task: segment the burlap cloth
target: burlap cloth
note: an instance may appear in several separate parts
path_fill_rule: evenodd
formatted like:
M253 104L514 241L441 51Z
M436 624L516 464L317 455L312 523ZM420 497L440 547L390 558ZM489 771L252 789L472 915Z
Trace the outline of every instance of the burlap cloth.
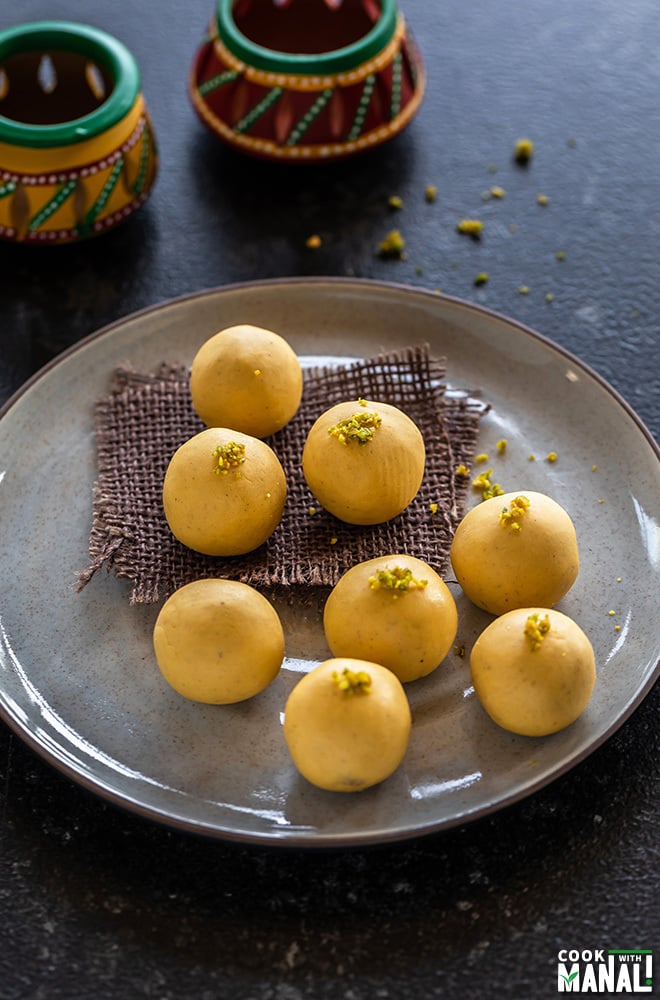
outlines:
M406 553L422 558L441 574L446 570L452 536L463 512L469 480L455 472L459 464L471 464L481 415L487 407L471 392L447 392L445 360L432 357L424 345L337 367L331 365L304 370L303 400L295 419L267 441L280 458L287 478L288 494L282 519L272 537L255 552L239 557L208 557L189 550L172 536L162 509L162 483L170 457L183 442L204 427L192 408L188 381L189 371L179 364L163 363L157 371L144 374L122 366L114 371L109 394L97 402L95 413L98 477L94 489L89 565L79 576L81 590L101 567L131 581L130 604L161 601L183 584L202 577L222 576L263 588L332 586L356 562L388 553ZM344 524L322 509L308 490L299 463L307 432L318 416L333 403L362 397L399 406L415 421L423 434L427 451L425 475L418 495L403 514L382 525L363 527Z

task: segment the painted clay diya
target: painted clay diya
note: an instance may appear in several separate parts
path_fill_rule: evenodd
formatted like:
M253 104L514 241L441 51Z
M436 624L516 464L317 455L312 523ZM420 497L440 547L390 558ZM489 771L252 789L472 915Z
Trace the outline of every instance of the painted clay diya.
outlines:
M195 55L189 81L189 91L194 107L205 126L226 142L248 154L286 162L322 161L343 158L373 148L398 134L409 123L421 103L425 85L423 62L395 0L219 0L207 34Z
M117 39L92 27L65 22L43 21L19 26L0 33L0 239L31 244L65 244L107 231L132 214L146 200L157 172L157 156L152 125L140 90L140 74L133 56Z

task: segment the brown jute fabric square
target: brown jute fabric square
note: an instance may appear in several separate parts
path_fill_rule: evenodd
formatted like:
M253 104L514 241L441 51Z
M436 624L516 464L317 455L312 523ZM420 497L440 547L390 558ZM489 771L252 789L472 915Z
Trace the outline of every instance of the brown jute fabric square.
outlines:
M209 557L189 550L172 536L162 509L162 482L171 456L182 443L204 427L191 406L188 368L164 362L156 372L142 373L123 366L113 373L109 394L97 402L95 418L98 477L94 488L93 515L89 546L91 562L78 578L81 590L101 567L131 582L130 603L150 603L166 598L177 588L197 578L216 576L236 579L257 587L332 586L356 562L388 553L403 552L422 558L442 575L447 567L450 543L463 511L469 480L455 472L458 464L471 465L481 415L487 408L469 392L447 392L445 360L432 357L423 345L348 364L305 369L302 405L293 421L267 441L280 458L287 478L288 494L282 519L272 537L253 553L235 557ZM333 403L360 397L384 401L400 407L415 421L423 434L427 451L425 475L417 497L405 512L385 524L365 527L344 524L319 507L304 481L300 460L307 433L318 416Z

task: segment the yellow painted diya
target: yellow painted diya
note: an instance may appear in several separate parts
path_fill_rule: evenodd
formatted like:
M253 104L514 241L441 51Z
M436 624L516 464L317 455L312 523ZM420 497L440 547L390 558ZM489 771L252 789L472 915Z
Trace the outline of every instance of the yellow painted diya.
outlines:
M108 231L135 211L146 200L157 172L157 156L152 125L141 93L140 73L132 55L117 39L92 27L65 22L45 21L18 26L0 33L0 239L31 244L62 244Z
M290 162L314 162L343 158L373 148L398 134L412 119L423 97L425 77L422 59L395 0L219 0L206 37L197 50L189 79L190 96L201 121L221 139L244 152L261 157Z

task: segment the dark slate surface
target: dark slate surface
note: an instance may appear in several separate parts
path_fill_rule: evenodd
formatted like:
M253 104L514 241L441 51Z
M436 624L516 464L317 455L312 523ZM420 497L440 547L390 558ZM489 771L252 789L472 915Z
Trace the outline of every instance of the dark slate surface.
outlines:
M138 59L161 150L161 174L147 206L123 228L92 243L50 252L0 245L0 404L50 358L104 324L173 296L235 281L305 274L368 276L440 289L513 316L578 354L618 390L657 437L660 258L660 8L655 0L621 4L613 0L405 1L404 10L424 53L429 78L426 101L409 131L386 148L352 163L299 171L246 160L223 148L198 125L184 89L190 58L212 10L201 0L153 3L22 0L19 8L0 8L0 27L48 17L91 22L123 39ZM435 997L550 998L556 994L559 948L652 948L659 943L658 687L606 745L550 787L492 817L416 842L334 854L258 849L203 840L164 829L105 804L56 773L0 725L0 997L4 1000L74 1000L151 997L161 1000L417 1000ZM376 256L377 243L394 226L407 238L407 260L385 261ZM476 214L490 224L479 244L454 234L455 220ZM534 138L537 152L527 171L511 163L512 144L523 134ZM485 202L480 195L494 183L506 189L506 200ZM427 183L438 186L438 201L430 207L422 197ZM387 209L392 193L405 199L402 212ZM311 232L323 237L318 251L304 247ZM481 270L491 277L480 289L472 282Z

